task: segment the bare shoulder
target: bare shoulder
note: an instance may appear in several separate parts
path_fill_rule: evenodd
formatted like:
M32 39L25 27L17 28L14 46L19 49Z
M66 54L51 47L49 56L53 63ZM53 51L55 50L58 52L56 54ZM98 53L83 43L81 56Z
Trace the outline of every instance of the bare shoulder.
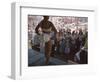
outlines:
M54 24L50 21L48 21L50 25Z

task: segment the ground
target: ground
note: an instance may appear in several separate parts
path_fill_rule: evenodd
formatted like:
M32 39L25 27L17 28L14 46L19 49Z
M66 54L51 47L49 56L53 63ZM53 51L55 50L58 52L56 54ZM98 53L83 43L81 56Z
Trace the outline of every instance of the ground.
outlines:
M45 66L45 58L44 54L30 48L28 50L28 65L31 66ZM66 62L54 57L51 57L48 65L63 65L76 64L76 63L69 60Z

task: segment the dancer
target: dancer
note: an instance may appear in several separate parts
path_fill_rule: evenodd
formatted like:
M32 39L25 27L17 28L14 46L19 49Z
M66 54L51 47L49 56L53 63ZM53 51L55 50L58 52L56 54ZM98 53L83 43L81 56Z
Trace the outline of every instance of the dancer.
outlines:
M56 28L55 27L52 22L51 22L47 19L49 19L49 16L42 16L45 18L37 25L35 30L38 35L39 33L39 28L41 28L44 38L45 46L45 55L46 59L45 64L47 65L49 62L50 56L52 49L52 43L51 38L52 38L51 34L53 31L55 35L57 32Z

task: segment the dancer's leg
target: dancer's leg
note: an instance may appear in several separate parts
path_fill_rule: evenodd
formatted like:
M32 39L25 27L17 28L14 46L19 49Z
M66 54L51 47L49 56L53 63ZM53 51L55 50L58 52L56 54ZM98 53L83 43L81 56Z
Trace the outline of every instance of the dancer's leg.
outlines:
M48 64L50 59L50 55L52 50L52 44L51 40L45 43L45 54L46 60L45 64Z

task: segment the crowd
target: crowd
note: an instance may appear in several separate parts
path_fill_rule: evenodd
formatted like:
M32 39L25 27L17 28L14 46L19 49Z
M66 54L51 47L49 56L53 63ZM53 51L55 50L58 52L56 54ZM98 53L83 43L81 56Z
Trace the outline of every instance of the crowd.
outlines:
M64 30L66 29L63 29L59 30L59 31L56 36L55 40L55 44L53 44L53 46L52 51L55 52L56 55L66 55L64 56L68 59L66 60L70 60L75 61L75 54L81 50L84 46L87 40L87 32L83 33L83 31L81 29L77 31L72 31L72 33L70 29Z

